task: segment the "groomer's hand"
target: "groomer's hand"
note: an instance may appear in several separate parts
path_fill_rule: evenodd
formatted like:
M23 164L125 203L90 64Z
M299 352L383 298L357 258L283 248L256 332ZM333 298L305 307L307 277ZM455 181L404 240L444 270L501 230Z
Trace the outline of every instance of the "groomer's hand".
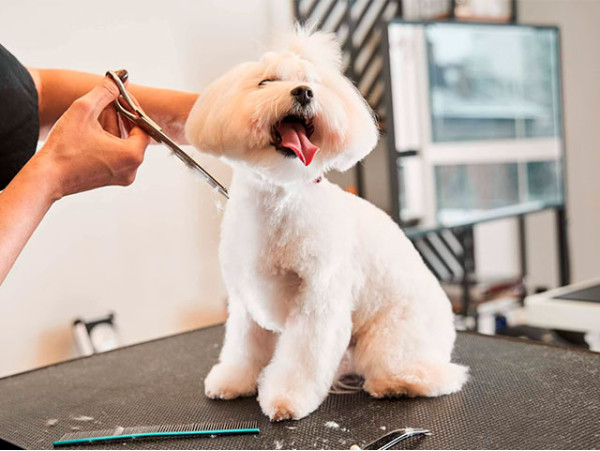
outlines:
M150 137L137 127L126 130L119 126L117 117L111 102L118 97L119 92L115 84L108 78L104 78L101 83L88 93L75 101L59 119L50 133L45 144L29 163L41 168L52 184L54 200L76 193L108 185L129 185L134 181L138 167L143 161L146 148L150 142Z

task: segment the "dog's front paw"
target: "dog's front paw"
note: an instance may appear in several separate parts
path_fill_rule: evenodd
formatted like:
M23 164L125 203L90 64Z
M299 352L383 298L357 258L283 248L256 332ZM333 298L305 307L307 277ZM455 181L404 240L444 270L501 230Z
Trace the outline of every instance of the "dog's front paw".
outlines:
M291 419L297 420L307 415L309 412L302 414L301 410L297 404L287 396L280 396L269 400L260 400L260 405L263 412L272 421L279 421Z
M300 419L308 415L318 407L319 403L310 403L296 394L288 392L274 393L267 395L263 395L261 391L259 395L259 401L262 411L271 421L294 420Z
M229 365L222 363L214 365L204 382L206 396L212 399L233 399L242 396L250 396L256 393L256 376L254 376L254 372L247 368L241 366Z
M318 395L318 388L312 385L310 380L300 378L296 375L284 374L276 375L274 371L270 371L268 367L260 383L258 400L264 414L269 417L271 421L296 420L303 418L318 408L326 395L322 396Z

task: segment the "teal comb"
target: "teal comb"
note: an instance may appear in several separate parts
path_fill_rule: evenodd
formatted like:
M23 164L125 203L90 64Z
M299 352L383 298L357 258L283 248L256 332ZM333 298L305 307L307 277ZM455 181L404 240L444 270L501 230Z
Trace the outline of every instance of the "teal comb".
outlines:
M212 423L197 423L181 425L145 426L123 428L123 426L105 430L85 431L64 434L61 439L53 442L53 446L60 446L95 443L95 442L141 438L149 439L170 437L168 438L178 438L198 436L223 435L256 434L260 432L256 421L249 422L225 423L218 424Z

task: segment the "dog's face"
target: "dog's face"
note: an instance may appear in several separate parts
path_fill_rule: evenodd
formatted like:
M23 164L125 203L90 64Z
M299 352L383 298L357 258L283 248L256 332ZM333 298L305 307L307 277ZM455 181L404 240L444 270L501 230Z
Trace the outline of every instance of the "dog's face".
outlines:
M300 30L291 41L286 51L280 53L268 52L257 62L250 62L238 66L211 84L199 98L191 112L186 125L186 134L189 141L200 150L224 157L232 164L244 166L277 184L283 184L314 180L329 169L346 170L369 153L377 143L378 133L371 110L358 91L341 72L341 49L331 35L320 33L308 34Z

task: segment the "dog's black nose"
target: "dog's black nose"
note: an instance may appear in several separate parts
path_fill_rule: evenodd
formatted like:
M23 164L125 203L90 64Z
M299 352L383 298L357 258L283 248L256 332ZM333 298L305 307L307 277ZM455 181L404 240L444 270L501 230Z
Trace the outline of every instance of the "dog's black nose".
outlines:
M313 92L308 86L302 85L295 88L291 91L291 94L301 106L305 106L311 102L313 97Z

